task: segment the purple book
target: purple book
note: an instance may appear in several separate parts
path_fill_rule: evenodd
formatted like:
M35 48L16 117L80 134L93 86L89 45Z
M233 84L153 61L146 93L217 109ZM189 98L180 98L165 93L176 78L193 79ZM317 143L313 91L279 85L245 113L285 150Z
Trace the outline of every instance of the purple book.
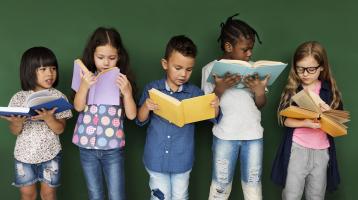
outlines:
M118 67L114 67L106 71L98 74L96 78L97 79L96 83L92 85L88 93L87 101L87 105L99 104L108 105L120 105L120 90L116 84L116 80L120 72ZM84 66L81 61L76 60L74 63L73 75L71 88L77 92L80 86L81 80L81 73L83 74L86 69L82 68L86 66ZM81 69L81 64L83 65Z

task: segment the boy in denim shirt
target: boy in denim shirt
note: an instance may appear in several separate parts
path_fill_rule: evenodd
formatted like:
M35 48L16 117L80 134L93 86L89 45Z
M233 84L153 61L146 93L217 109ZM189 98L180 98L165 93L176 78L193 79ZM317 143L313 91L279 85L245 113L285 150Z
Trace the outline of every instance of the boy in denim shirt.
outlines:
M204 94L199 88L187 82L190 78L194 66L196 53L196 46L190 39L182 35L172 37L167 45L165 55L161 62L163 68L166 72L166 76L162 79L151 82L145 86L143 93L139 102L139 108L136 123L141 126L149 122L143 160L146 169L150 176L149 186L152 192L151 199L188 199L188 192L189 178L194 159L194 123L187 124L180 128L150 111L166 108L159 108L149 97L148 90L154 88L179 100L200 96ZM211 102L211 106L215 108L216 118L219 114L219 102L217 98ZM211 119L215 122L218 119Z

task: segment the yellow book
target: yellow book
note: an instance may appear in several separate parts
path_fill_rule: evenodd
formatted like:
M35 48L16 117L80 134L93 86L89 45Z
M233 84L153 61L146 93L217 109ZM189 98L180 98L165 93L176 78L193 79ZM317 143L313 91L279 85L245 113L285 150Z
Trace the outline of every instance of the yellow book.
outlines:
M347 126L342 124L350 120L349 112L340 110L333 110L321 111L319 104L324 102L317 94L304 90L303 90L292 97L293 101L299 106L290 106L280 112L280 115L291 118L302 119L318 119L321 125L321 130L334 137L342 136L347 134Z
M189 123L205 120L215 118L215 110L210 104L215 98L215 94L209 94L201 96L191 98L180 101L175 98L163 93L156 89L154 87L148 91L150 97L159 107L159 109L154 111L154 113L168 120L169 122L181 127Z

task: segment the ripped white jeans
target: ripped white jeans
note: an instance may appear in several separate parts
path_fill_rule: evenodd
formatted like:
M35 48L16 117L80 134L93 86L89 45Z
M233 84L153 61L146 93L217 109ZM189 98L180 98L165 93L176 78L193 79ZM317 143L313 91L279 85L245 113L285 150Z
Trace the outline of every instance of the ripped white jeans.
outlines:
M189 180L191 169L185 172L181 173L165 173L155 172L150 170L146 168L147 172L148 172L150 177L149 184L151 191L151 200L185 200L189 199L188 188L189 184Z
M240 164L241 184L245 200L261 200L262 198L261 178L262 170L263 144L263 139L249 140L223 140L213 136L213 143L212 147L213 155L213 165L212 180L210 189L209 200L225 200L229 198L232 186L232 183L237 161L239 157Z

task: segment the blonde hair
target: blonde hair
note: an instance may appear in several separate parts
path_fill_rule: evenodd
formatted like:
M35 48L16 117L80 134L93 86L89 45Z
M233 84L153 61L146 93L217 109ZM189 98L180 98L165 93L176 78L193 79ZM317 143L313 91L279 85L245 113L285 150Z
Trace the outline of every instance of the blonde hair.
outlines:
M331 86L332 98L332 102L330 102L330 107L335 109L339 106L341 99L341 95L339 91L335 80L332 75L330 67L328 62L328 58L325 50L323 46L319 43L315 41L309 41L302 44L297 48L293 57L292 65L289 74L287 84L284 89L282 93L278 109L277 111L279 122L282 126L284 119L280 114L279 116L279 112L284 109L291 105L292 103L291 97L296 94L296 92L301 83L301 81L297 73L296 69L296 65L299 61L308 56L312 56L319 64L323 69L320 73L319 80L323 81L327 81Z

